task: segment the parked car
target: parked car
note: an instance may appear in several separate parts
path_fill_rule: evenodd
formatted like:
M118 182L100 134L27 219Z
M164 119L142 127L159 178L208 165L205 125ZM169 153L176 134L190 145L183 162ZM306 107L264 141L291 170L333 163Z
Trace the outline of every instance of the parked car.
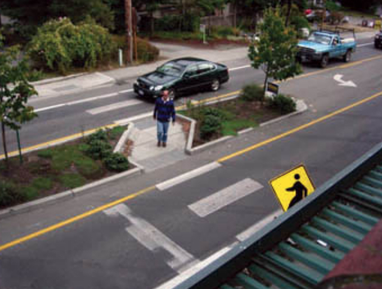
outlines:
M375 35L374 44L375 48L382 48L382 29L380 32Z
M169 90L170 98L174 98L182 94L187 94L194 91L199 91L207 88L213 91L218 91L221 85L229 80L228 68L225 65L196 58L189 57L172 60L159 67L154 71L138 78L134 85L134 90L138 95L142 97L146 96L151 98L155 98L161 95L164 90Z
M356 49L356 43L355 38L341 38L338 31L337 32L325 31L316 31L309 36L308 40L303 40L298 43L298 48L297 59L302 62L315 62L319 63L320 67L325 68L328 64L330 59L335 58L342 58L345 62L349 62L351 60L352 54Z

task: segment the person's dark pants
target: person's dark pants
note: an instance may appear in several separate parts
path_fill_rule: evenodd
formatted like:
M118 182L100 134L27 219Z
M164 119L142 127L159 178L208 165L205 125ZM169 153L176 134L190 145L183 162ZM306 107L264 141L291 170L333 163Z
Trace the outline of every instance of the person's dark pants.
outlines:
M158 142L161 142L166 143L167 141L167 135L169 126L169 122L165 122L157 121L157 134Z

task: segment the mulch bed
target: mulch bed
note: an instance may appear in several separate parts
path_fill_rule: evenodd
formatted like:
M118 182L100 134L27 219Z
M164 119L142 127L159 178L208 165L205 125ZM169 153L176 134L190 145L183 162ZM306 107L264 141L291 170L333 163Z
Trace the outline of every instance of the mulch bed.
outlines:
M258 125L281 116L279 112L270 109L262 105L258 102L246 102L236 99L207 106L222 109L226 109L231 111L236 115L236 119L245 120L254 120ZM200 132L201 122L197 121L195 129L195 133L193 143L193 147L199 146L204 144L215 140L220 138L224 136L221 132L214 134L208 139L201 139ZM188 134L189 130L189 126L185 126L184 131ZM244 127L239 130L245 129Z

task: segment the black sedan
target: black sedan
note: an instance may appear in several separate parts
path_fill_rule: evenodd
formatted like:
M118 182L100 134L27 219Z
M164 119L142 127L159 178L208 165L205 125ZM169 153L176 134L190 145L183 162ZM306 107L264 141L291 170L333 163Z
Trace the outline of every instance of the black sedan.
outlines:
M382 48L382 29L380 32L376 34L374 41L375 48Z
M160 96L164 90L169 90L170 98L174 98L182 94L187 94L194 91L199 91L206 88L216 92L221 85L229 80L228 68L224 65L197 58L180 58L168 62L159 67L153 72L149 73L138 78L134 85L134 92L143 97L146 96L153 98Z

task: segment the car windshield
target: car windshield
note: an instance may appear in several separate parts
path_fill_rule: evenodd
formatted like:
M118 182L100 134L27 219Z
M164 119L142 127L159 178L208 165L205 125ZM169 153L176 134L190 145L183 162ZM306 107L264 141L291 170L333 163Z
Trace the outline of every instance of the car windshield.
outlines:
M308 38L309 42L310 41L322 44L329 45L332 37L324 35L315 33Z
M170 62L163 65L158 68L157 69L158 72L168 75L173 76L180 76L182 73L184 69L181 67L172 62Z

